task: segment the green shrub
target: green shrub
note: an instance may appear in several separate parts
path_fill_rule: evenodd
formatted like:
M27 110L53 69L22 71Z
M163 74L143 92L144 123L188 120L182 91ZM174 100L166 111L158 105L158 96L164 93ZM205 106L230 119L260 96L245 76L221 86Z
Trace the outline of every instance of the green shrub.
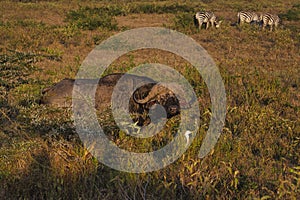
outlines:
M175 16L174 21L174 28L177 30L185 32L194 32L196 29L196 25L194 21L194 14L192 13L182 13L180 14Z
M165 13L170 13L189 12L194 11L194 8L190 6L184 4L180 4L160 5L145 3L141 4L134 4L130 6L126 6L114 5L102 7L95 8L87 7L82 7L77 10L72 10L68 12L66 17L66 21L77 26L82 29L89 30L94 30L97 28L104 28L110 30L117 30L117 24L114 17L117 16L127 15L131 13L138 13L151 14L156 13L160 14Z
M116 14L118 10L116 9L112 14L108 8L92 8L86 7L84 8L80 8L77 10L72 10L67 14L66 21L82 29L87 30L94 30L98 28L102 28L110 30L116 30L117 28L117 24L113 16L114 12Z
M284 14L280 15L281 18L289 21L296 21L300 20L300 4L297 4L295 5L289 10Z
M111 30L117 30L117 25L114 19L115 16L122 16L130 14L137 14L142 13L147 14L151 14L155 13L159 14L166 13L170 13L189 12L194 11L194 6L189 6L185 4L177 4L179 3L174 4L166 5L168 4L163 5L159 5L151 3L137 3L129 6L127 5L113 5L93 8L89 7L82 7L77 10L72 10L68 13L66 17L66 21L71 23L83 29L93 30L99 27L104 28Z
M0 49L1 54L0 55L0 86L6 88L7 91L16 87L17 87L22 84L26 84L29 83L30 79L30 75L36 70L37 70L35 66L33 64L39 61L40 59L45 58L52 60L60 60L59 56L55 55L47 55L28 53L20 52L12 50L8 50L7 52L2 52L5 50Z

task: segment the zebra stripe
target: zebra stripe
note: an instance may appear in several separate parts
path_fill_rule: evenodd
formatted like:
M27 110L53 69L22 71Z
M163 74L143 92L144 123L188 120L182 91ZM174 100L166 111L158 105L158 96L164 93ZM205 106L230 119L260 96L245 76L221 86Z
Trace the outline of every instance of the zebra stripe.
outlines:
M197 12L194 17L195 20L198 24L199 29L201 29L202 24L205 23L206 23L206 29L208 29L209 25L210 22L213 28L214 27L219 28L221 21L216 22L216 17L214 13L212 12Z
M244 22L248 23L257 22L259 21L259 18L257 14L253 12L250 12L242 11L237 13L239 14L237 15L238 19L238 24L243 24Z
M274 30L273 29L273 25L276 29L278 27L280 20L280 18L276 15L275 15L268 13L264 13L264 14L260 16L260 22L261 20L263 31L267 25L270 26L270 31Z

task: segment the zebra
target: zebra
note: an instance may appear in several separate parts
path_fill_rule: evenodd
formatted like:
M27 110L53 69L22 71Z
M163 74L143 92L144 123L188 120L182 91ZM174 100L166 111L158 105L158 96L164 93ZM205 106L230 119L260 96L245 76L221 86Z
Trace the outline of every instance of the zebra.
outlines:
M194 20L198 26L200 30L201 28L203 23L206 23L206 29L208 29L209 25L210 22L213 28L214 27L219 28L222 21L216 21L216 17L214 13L212 12L197 12L194 16Z
M262 25L262 29L264 30L267 25L270 26L270 31L274 30L273 29L273 25L275 29L276 28L277 28L279 24L280 20L280 18L276 15L274 15L269 13L265 13L261 15L260 15L259 19Z
M251 12L241 11L240 13L239 11L237 15L238 19L237 23L241 25L242 24L245 22L247 23L251 23L256 22L256 24L259 20L259 18L257 14L253 12Z

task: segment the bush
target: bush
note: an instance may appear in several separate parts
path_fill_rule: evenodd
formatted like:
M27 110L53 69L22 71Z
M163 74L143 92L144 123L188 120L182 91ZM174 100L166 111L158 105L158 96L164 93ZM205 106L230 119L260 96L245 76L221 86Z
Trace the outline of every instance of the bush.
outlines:
M125 6L114 5L103 7L94 8L86 7L82 7L77 10L72 10L68 13L66 17L66 21L71 23L82 29L89 30L94 30L97 28L104 28L110 30L117 30L117 24L114 18L116 16L127 15L131 13L142 13L146 14L159 13L157 14L168 13L189 12L194 11L193 7L182 4L160 5L145 3L143 4L134 4L129 7Z
M280 15L281 18L289 21L296 21L300 20L300 4L297 4L293 6L292 9L288 10L285 14Z
M30 75L36 70L37 70L33 63L35 63L44 58L52 60L60 60L60 57L56 55L51 55L37 54L20 52L12 50L9 50L5 51L2 49L0 49L0 64L1 68L0 73L0 86L4 88L8 91L23 84L25 84L29 83L30 79Z
M78 10L74 10L70 11L67 15L66 20L72 24L73 24L79 28L86 30L94 30L98 28L104 28L110 30L116 30L117 28L117 24L114 18L113 19L113 15L122 14L119 12L122 12L116 9L112 10L115 12L109 12L111 11L107 8L92 8L87 7L83 8L79 8Z
M198 24L195 24L194 15L193 13L184 13L182 14L176 15L174 21L174 28L177 30L185 32L187 31L190 32L194 32L196 29L196 25Z

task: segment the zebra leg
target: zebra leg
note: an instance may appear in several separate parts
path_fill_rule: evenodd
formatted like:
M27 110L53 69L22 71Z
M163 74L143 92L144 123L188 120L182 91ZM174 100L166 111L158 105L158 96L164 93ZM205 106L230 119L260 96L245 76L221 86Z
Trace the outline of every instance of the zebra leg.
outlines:
M206 30L207 30L209 26L209 22L207 22L206 25Z
M203 24L199 22L199 31L201 29L202 25Z

